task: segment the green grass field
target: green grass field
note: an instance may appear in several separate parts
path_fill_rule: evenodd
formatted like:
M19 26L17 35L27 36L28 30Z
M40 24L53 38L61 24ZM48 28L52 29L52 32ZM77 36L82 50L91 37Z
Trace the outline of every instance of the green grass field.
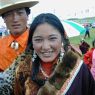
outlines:
M90 37L89 39L87 35L87 38L84 40L89 43L92 48L92 42L94 38L95 40L95 28L91 28L90 31ZM70 38L69 37L71 44L79 45L79 44L81 40L84 36L85 35L79 35L81 36L78 36Z

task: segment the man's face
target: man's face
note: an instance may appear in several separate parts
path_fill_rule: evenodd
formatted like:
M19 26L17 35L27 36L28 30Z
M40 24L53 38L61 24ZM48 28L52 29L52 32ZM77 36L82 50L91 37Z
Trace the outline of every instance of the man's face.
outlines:
M26 8L20 8L22 9L18 9L10 11L4 14L4 22L5 22L8 29L10 30L11 34L15 36L16 35L21 35L26 29L28 17L26 12L25 9Z

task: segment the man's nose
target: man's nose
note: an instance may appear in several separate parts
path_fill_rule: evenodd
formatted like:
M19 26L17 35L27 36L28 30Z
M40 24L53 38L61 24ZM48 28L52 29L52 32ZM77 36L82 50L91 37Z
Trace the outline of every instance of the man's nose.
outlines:
M19 16L15 11L13 14L13 21L18 21L19 20Z

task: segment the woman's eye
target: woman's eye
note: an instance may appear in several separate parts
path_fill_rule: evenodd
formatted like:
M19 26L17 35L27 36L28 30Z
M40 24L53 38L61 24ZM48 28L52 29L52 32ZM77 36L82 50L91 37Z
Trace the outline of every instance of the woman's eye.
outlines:
M55 41L57 38L58 37L54 37L50 38L51 41Z
M42 39L35 39L34 42L38 42L37 43L42 41Z

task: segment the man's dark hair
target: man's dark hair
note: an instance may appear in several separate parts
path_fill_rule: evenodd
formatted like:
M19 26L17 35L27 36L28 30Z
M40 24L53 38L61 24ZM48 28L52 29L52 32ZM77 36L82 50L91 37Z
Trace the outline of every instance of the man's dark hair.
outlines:
M29 7L25 7L26 14L29 15L31 11ZM5 15L5 14L4 12L1 16L2 16L3 19Z
M31 11L29 7L25 7L25 8L27 15L29 15Z

